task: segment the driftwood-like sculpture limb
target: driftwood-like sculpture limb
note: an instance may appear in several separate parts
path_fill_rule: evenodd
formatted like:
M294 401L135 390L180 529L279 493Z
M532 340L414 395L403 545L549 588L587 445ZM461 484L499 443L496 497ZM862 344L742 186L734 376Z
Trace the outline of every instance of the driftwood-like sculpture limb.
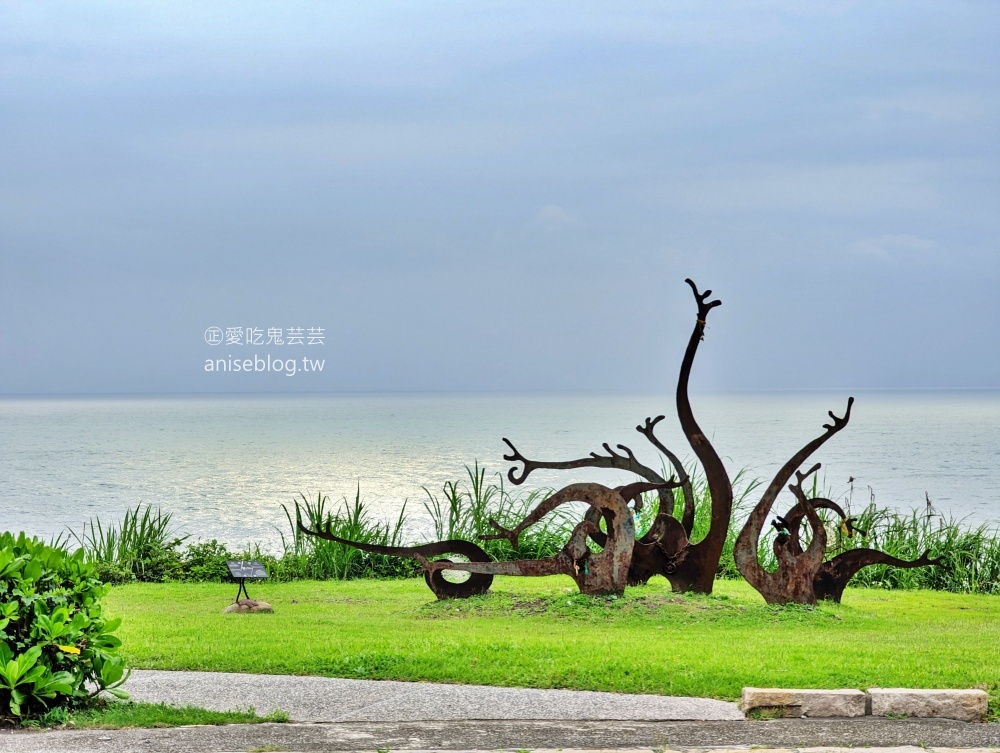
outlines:
M856 548L841 553L822 565L813 580L813 587L816 598L820 600L829 600L839 603L849 581L863 568L874 565L889 565L906 569L943 564L943 558L930 558L928 550L915 560L902 560L886 553L868 548Z
M297 509L296 514L297 529L302 533L356 548L362 551L386 555L414 558L422 562L429 558L449 554L462 556L473 562L491 563L493 559L483 549L471 542L460 539L447 540L408 547L394 547L353 541L341 538L332 533L330 523L323 529L311 530L304 525ZM454 569L449 567L440 567L431 572L425 568L425 581L439 599L454 598L463 598L486 593L492 584L493 575L488 573L475 573L463 582L450 582L443 577L443 570ZM436 562L448 563L452 560L443 559Z
M812 580L825 552L825 533L813 505L806 500L801 488L802 481L818 469L819 464L806 474L800 474L797 469L820 447L848 424L854 399L850 397L843 418L829 412L831 424L824 424L824 433L800 449L777 473L750 514L734 545L734 557L738 569L744 577L764 598L767 603L778 604L791 602L809 604L817 602L812 587ZM790 536L779 534L774 543L779 565L777 573L769 573L760 563L758 557L758 545L767 518L779 493L795 473L799 481L790 487L797 496L813 529L813 542L822 539L823 546L818 563L811 557L804 559L794 551L797 544L789 545Z
M908 568L939 564L940 559L931 559L927 551L915 561L904 561L885 553L866 548L850 549L825 562L826 532L816 510L829 509L839 515L850 535L854 534L853 521L833 500L820 498L808 499L802 488L802 482L821 467L818 463L804 475L796 469L828 440L848 424L854 399L850 397L843 418L830 412L831 423L824 425L825 432L802 448L778 472L749 516L735 543L734 555L738 569L746 579L771 604L795 603L814 604L822 598L839 602L849 580L864 567L878 563ZM778 493L794 472L798 481L789 487L798 501L784 518L779 518L776 526L779 530L773 545L778 567L773 573L764 569L758 558L758 545L764 526ZM803 517L808 521L812 534L809 546L803 551L800 539L800 528Z
M928 550L915 560L903 560L883 552L869 548L859 547L844 551L822 563L813 578L813 589L816 600L829 600L839 603L848 582L863 568L874 565L889 565L906 569L942 564L942 558L931 558ZM781 520L789 536L789 549L801 551L800 536L800 525L805 513L803 502L797 502ZM828 499L816 498L809 501L815 509L831 509L840 519L841 525L850 539L856 533L866 537L867 532L856 528L854 522L838 504Z
M567 486L542 502L528 517L514 529L505 529L494 523L499 533L481 538L506 538L516 547L520 533L560 505L571 502L584 502L597 511L608 522L604 548L596 553L590 551L586 540L601 533L598 525L591 520L584 520L575 527L568 542L558 554L547 559L494 562L446 563L429 561L418 554L417 559L429 574L445 569L465 571L476 574L538 576L561 574L569 575L576 581L581 593L594 595L607 594L622 594L625 588L635 540L635 530L631 512L622 496L615 490L599 484L585 483Z
M674 573L667 576L675 590L711 593L725 543L732 511L733 493L731 481L721 459L695 419L688 392L690 373L699 344L703 340L708 313L722 302L718 300L709 300L712 290L700 293L692 280L686 279L693 292L698 306L697 319L682 361L676 392L676 407L681 427L705 474L711 503L709 530L702 540L689 546L685 557Z

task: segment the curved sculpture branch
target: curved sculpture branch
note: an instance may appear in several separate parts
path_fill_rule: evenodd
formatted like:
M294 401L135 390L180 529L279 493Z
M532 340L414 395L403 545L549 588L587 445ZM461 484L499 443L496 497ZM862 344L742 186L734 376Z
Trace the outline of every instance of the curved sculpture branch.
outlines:
M615 453L607 442L602 445L607 454L591 453L589 457L568 461L543 461L531 460L523 456L508 438L504 437L503 441L510 449L512 453L503 455L504 459L513 463L522 463L524 467L520 475L516 471L516 467L509 468L507 476L511 483L518 485L524 483L532 472L539 469L564 470L583 468L607 468L629 471L653 483L665 483L665 479L657 472L639 462L631 450L623 445L616 445L624 454Z
M724 546L732 513L733 497L732 485L721 459L695 419L688 392L688 385L694 360L699 344L703 340L709 311L722 303L718 300L709 300L712 290L700 292L692 279L685 279L693 292L697 305L697 319L685 351L679 374L676 393L676 407L682 430L705 473L711 502L711 512L708 532L701 541L688 545L682 562L675 562L675 571L667 575L674 590L711 593ZM691 495L692 511L685 510L685 519L693 528L693 495ZM686 536L691 532L688 526L681 524ZM665 550L668 543L661 541Z
M393 547L349 540L333 535L329 521L325 530L312 530L305 526L297 508L296 513L297 529L304 534L350 546L366 552L394 556L414 558L424 563L430 557L436 557L447 554L455 554L465 557L472 562L492 562L492 558L480 547L472 542L460 539L447 540L408 547ZM425 581L439 599L454 598L463 598L486 593L492 584L493 576L487 573L474 574L463 582L452 582L444 578L443 571L453 569L448 567L442 567L431 573L425 567ZM449 563L452 561L444 558L441 563Z
M904 560L874 549L860 547L845 551L822 563L813 577L812 585L816 600L829 600L839 603L847 584L863 568L875 565L887 565L909 569L924 566L941 565L942 558L930 558L928 550L915 560ZM799 534L801 522L807 511L801 498L781 520L788 534L790 550L801 552ZM829 509L839 516L842 525L850 539L856 533L866 536L867 532L857 528L853 524L855 519L848 516L841 506L829 499L816 498L808 501L815 509Z
M849 397L844 417L838 417L830 410L831 423L823 425L825 432L807 444L794 455L777 473L750 514L734 545L734 558L739 571L764 597L770 603L786 603L789 599L765 585L774 582L758 560L758 547L764 524L779 493L794 473L799 475L798 489L801 494L801 481L817 469L818 465L806 474L798 474L797 469L819 448L848 424L855 398ZM797 586L793 589L796 594L803 595L807 590ZM814 603L814 597L810 596L808 600L800 603Z
M647 417L643 425L637 426L636 430L643 434L670 462L682 484L682 492L684 496L684 505L681 520L682 527L687 537L692 534L696 510L691 480L679 458L664 445L660 441L655 435L655 426L666 417L661 415L653 419ZM675 501L671 492L669 501L670 509L665 511L661 508L660 513L665 512L673 516ZM640 539L645 543L651 543L656 539L648 534Z
M908 569L925 566L942 565L943 558L929 558L929 551L925 551L918 559L910 561L903 560L883 552L867 548L858 548L843 552L822 565L813 580L813 586L816 598L840 602L848 581L863 568L874 565L888 565Z

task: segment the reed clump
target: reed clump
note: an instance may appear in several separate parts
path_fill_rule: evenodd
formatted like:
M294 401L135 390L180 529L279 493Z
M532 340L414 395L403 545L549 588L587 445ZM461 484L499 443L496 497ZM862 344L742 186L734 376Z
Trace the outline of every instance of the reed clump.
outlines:
M295 517L286 505L281 504L290 529L288 538L281 532L283 554L278 558L260 552L259 546L250 554L270 565L269 571L277 580L314 579L394 578L414 576L419 570L414 562L408 559L367 552L339 543L303 534L296 526ZM315 501L310 501L303 493L295 503L295 508L301 512L304 524L313 530L327 530L341 538L356 542L388 546L404 546L402 535L407 516L405 502L394 524L384 523L372 517L362 498L359 485L353 502L343 499L339 509L331 509L328 496L317 493Z
M172 514L140 503L134 509L128 508L119 524L106 524L96 517L85 524L81 536L70 530L70 537L84 550L87 560L98 565L98 574L105 582L120 583L133 580L155 582L174 579L181 559L177 549L189 536L178 535L171 526Z

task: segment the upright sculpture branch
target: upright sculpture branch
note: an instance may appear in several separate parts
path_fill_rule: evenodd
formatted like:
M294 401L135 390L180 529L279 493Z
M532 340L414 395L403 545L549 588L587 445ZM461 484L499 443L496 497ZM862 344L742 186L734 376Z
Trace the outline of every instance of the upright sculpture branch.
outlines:
M735 543L734 556L737 567L744 578L759 591L768 603L786 603L804 598L803 603L815 603L815 598L811 596L805 597L803 589L776 579L762 567L758 559L758 545L766 520L779 493L797 470L816 450L846 426L849 421L854 398L848 400L847 408L843 417L838 417L830 411L831 424L824 424L825 432L799 450L777 473L750 514ZM812 505L807 505L806 512L811 509ZM818 533L814 530L814 539Z
M708 314L714 308L721 305L720 300L710 300L711 290L700 291L691 279L684 280L691 288L697 303L697 319L683 357L676 392L676 407L681 427L705 474L711 503L709 530L701 541L689 545L685 560L669 578L674 590L711 593L725 543L732 511L733 493L731 481L721 459L695 419L688 392L691 371L697 350L704 337Z
M710 299L711 290L700 292L694 283L688 278L697 306L696 321L681 364L676 400L682 430L706 473L712 505L709 530L701 542L691 543L695 514L695 502L691 481L679 458L655 436L655 427L664 417L648 418L636 429L664 456L676 473L679 483L667 479L639 461L628 447L618 444L619 454L604 443L605 454L591 453L590 457L567 461L543 461L526 458L507 437L503 440L511 450L503 459L523 465L519 473L516 465L508 470L508 478L515 486L523 483L533 471L541 469L564 470L584 468L611 468L628 471L658 486L659 507L652 526L636 543L629 579L629 583L645 583L652 575L661 574L668 578L675 590L710 593L724 546L732 509L732 486L721 460L695 420L688 395L688 384L695 355L704 335L708 313L722 302ZM671 489L682 488L684 503L680 521L674 517L675 499Z

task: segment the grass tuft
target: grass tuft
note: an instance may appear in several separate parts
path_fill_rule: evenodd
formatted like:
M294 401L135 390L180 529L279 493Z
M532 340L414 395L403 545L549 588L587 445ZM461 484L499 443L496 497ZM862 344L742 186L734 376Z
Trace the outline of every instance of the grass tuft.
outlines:
M36 721L25 725L45 728L68 729L102 729L161 728L197 725L253 724L263 723L288 722L289 718L285 712L277 710L265 716L258 715L252 707L239 711L214 711L192 706L173 706L162 703L107 701L87 710L69 711L63 708L55 708Z

